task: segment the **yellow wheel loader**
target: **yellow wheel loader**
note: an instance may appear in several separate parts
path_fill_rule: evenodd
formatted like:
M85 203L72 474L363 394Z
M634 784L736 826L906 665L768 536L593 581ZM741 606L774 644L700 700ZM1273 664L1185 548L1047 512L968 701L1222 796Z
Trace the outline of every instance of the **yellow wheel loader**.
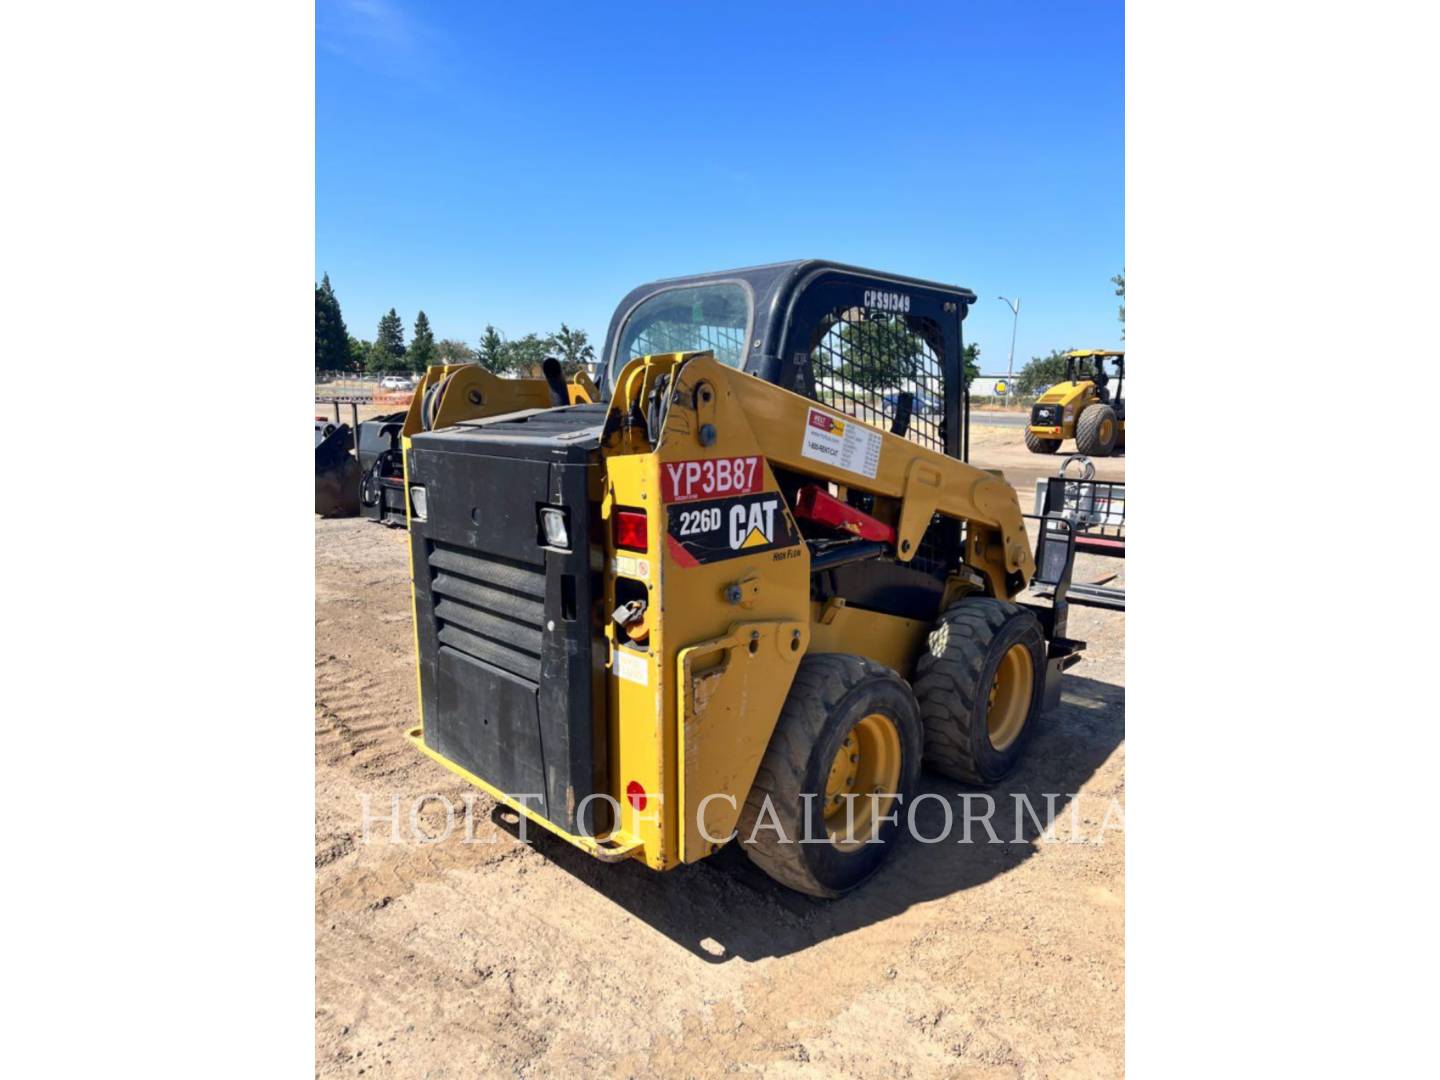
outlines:
M1059 450L1064 440L1074 438L1078 454L1100 457L1109 456L1124 449L1125 404L1123 399L1124 351L1076 350L1065 354L1066 378L1048 389L1034 404L1024 438L1027 447L1032 453L1053 454ZM1114 372L1107 371L1107 360Z
M431 368L412 402L402 437L411 554L421 722L408 733L415 747L511 809L602 861L639 860L657 871L697 862L736 842L774 880L814 896L837 896L871 876L903 835L923 764L964 785L996 782L1018 763L1041 711L1058 703L1061 675L1084 646L1064 636L1074 535L1064 520L1043 518L1033 550L1016 494L998 474L967 465L961 324L976 295L965 289L815 260L658 281L630 292L613 315L596 380L565 381L552 359L542 379L501 380L473 366ZM1046 587L1047 603L1027 602L1029 586Z

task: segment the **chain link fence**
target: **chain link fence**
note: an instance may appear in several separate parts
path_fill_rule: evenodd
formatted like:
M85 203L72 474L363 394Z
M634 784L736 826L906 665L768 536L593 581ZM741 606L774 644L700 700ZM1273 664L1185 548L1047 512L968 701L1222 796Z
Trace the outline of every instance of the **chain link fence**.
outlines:
M317 371L315 377L315 397L317 401L338 401L346 403L395 405L402 407L407 404L421 378L420 374L393 374Z

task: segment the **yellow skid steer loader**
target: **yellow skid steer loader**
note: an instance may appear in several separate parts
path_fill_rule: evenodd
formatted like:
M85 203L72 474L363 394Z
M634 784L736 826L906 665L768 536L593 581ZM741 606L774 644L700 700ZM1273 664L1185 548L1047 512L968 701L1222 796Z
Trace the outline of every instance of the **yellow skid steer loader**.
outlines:
M967 465L961 326L975 294L965 289L815 260L658 281L630 292L613 315L596 380L565 381L551 360L542 379L501 380L475 367L432 367L416 394L402 430L421 711L413 745L515 811L601 860L637 859L658 871L698 861L735 841L777 882L816 896L836 896L870 877L898 841L923 763L963 784L990 784L1014 768L1041 711L1058 702L1061 675L1084 646L1066 637L1066 594L1075 543L1065 521L1044 519L1032 549L1017 496L999 474ZM1046 604L1024 602L1030 585L1045 586Z

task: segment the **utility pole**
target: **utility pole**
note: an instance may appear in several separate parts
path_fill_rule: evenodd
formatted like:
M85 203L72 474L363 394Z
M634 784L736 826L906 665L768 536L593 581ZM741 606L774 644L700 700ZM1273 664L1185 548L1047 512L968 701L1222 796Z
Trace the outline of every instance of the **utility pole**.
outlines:
M1020 308L1020 302L1018 298L1013 302L1003 296L999 298L1009 306L1012 311L1013 318L1012 325L1012 337L1007 368L1006 395L1006 404L1010 403L1012 393L1014 349L1018 327L1018 315Z

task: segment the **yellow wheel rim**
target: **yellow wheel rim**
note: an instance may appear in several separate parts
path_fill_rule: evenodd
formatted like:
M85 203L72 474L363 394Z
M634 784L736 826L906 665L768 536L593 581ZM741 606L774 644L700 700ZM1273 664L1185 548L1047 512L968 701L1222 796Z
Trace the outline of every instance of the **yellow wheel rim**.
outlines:
M1112 440L1114 433L1114 422L1106 418L1102 423L1100 427L1100 440L1102 444L1107 444Z
M873 821L888 813L900 779L902 752L898 729L889 717L876 713L866 716L856 723L846 735L831 764L826 780L824 812L825 827L832 843L847 850L859 847L870 839ZM871 794L882 794L887 798L871 798ZM853 806L853 829L850 824Z
M997 670L989 692L987 711L987 726L990 743L996 751L1004 751L1014 743L1024 726L1029 712L1033 690L1033 661L1029 649L1022 643L1016 643L1006 651Z

